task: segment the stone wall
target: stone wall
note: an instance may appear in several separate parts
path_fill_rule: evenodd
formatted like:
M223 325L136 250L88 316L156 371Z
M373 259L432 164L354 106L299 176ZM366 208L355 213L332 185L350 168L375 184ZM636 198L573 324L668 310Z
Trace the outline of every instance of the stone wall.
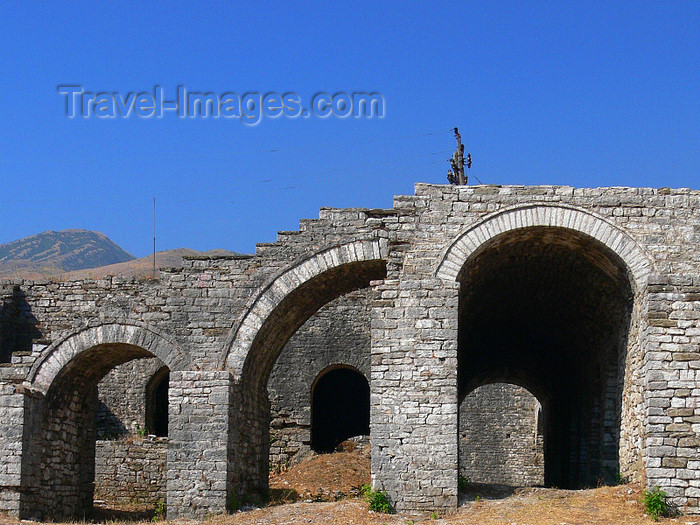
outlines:
M520 486L544 485L544 447L542 421L538 427L538 418L542 417L540 402L524 388L509 384L497 383L482 386L465 396L459 407L459 433L460 473L468 482Z
M163 368L164 364L158 358L145 358L134 360L114 368L98 383L98 393L99 399L96 422L98 439L112 439L116 437L137 434L139 429L145 429L148 433L154 430L149 429L146 420L148 392L147 388L155 373ZM102 452L98 449L98 456Z
M229 372L211 372L190 371L171 373L169 397L172 405L168 444L167 461L169 466L167 478L167 491L168 519L194 515L200 518L211 514L224 513L233 490L231 476L230 451L237 443L231 443L228 429L231 422L232 400L232 382Z
M648 407L646 423L646 474L649 486L659 486L671 496L676 504L688 507L691 512L699 513L700 495L700 276L685 275L676 277L653 276L649 284L648 327L646 335L646 373L647 387L645 396Z
M111 504L141 504L154 505L160 501L166 502L166 486L167 438L131 438L112 440L98 440L96 444L95 465L95 498Z
M451 186L418 184L414 195L396 197L392 210L322 209L318 219L301 221L298 232L280 232L275 243L260 244L253 256L189 259L184 268L161 272L159 279L107 279L60 282L18 280L1 283L3 305L0 356L12 366L0 366L0 421L23 420L20 487L11 458L2 459L1 498L16 513L31 515L32 500L60 502L70 492L70 507L83 512L89 490L72 486L90 472L73 472L68 451L75 447L72 433L54 436L66 446L52 459L34 456L37 429L55 424L50 411L30 410L26 399L40 399L70 376L78 385L80 377L93 379L133 357L158 356L173 372L230 373L229 396L239 396L243 414L231 427L231 413L221 414L225 441L239 440L239 457L226 457L228 486L243 483L264 488L269 457L266 443L269 418L264 388L282 347L313 313L331 300L371 284L374 293L387 294L372 305L371 413L372 417L373 483L387 488L400 509L448 508L456 505L458 364L460 323L458 285L470 265L519 230L537 234L526 242L545 241L552 232L582 261L629 283L630 330L606 331L610 343L619 335L618 362L601 360L576 379L589 387L590 399L579 399L581 418L571 418L562 439L583 435L596 447L587 456L581 446L571 465L586 481L613 464L624 474L638 477L671 489L677 504L697 505L697 407L700 397L692 364L698 351L694 276L700 275L700 191L687 189L617 188L582 189L556 186ZM196 478L187 457L175 456L168 469ZM93 408L85 390L83 399L54 398L90 414ZM189 513L191 498L173 484L173 504ZM181 436L200 427L195 413L179 420ZM222 509L221 492L206 490L197 498L215 498L209 509ZM35 468L47 473L48 484L31 487ZM194 410L187 396L176 398L183 413ZM542 388L546 391L558 377L548 373ZM429 447L427 436L436 436L437 453ZM46 469L53 460L62 476ZM94 360L107 369L90 372ZM10 442L12 432L5 430L2 446ZM554 395L551 406L564 402L562 395ZM201 470L218 468L216 463L196 466ZM569 366L582 351L573 349ZM584 246L597 246L593 256Z
M368 290L360 290L336 299L321 309L300 328L285 346L274 366L268 385L269 398L271 403L270 444L270 463L272 468L283 468L296 463L306 457L311 451L311 400L313 383L321 372L334 365L348 365L360 371L368 378L370 374L370 329Z
M457 334L458 324L458 287L456 283L450 286L437 279L419 281L386 281L376 286L373 301L371 328L372 344L371 415L372 487L386 491L392 503L398 510L449 508L456 507L458 498Z
M306 322L285 346L274 367L268 387L271 410L270 435L270 468L277 470L292 466L311 454L311 401L313 384L321 372L336 365L348 365L370 376L370 306L368 289L350 293L327 304ZM506 385L498 387L487 386L476 390L460 404L460 473L471 481L507 484L521 486L542 484L544 463L541 436L538 450L534 449L535 399L526 390ZM101 403L98 407L98 436L129 433L136 437L136 424L144 429L146 387L155 372L163 366L159 359L147 358L132 361L115 368L97 385ZM112 482L104 477L107 471L99 466L110 462L113 451L105 444L122 442L110 441L98 446L96 452L96 486L112 486ZM127 489L121 496L116 489L124 484L118 483L101 497L108 501L123 502L132 499ZM123 447L119 449L120 463L127 449ZM128 461L137 460L144 454L138 450L136 456ZM162 477L156 476L151 484L159 483ZM110 414L109 420L102 414Z

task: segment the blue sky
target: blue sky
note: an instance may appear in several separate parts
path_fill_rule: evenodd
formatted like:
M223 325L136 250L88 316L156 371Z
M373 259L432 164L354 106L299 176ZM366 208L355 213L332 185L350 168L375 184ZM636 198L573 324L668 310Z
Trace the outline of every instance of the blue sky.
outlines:
M4 2L0 5L0 135L0 243L47 230L82 228L101 231L136 256L146 256L152 248L152 199L158 204L158 250L185 247L201 250L218 248L251 253L256 242L274 242L277 230L297 229L299 218L316 218L320 207L390 207L395 194L412 194L414 182L444 183L454 141L450 129L457 124L473 160L470 181L494 184L563 184L581 186L700 187L700 2L553 2L521 1L496 2L373 2L292 4L285 2L186 3ZM299 118L264 119L254 127L235 119L189 118L68 118L57 85L79 85L89 92L131 93L150 92L159 84L170 95L181 85L200 92L295 92L306 102L317 92L380 92L386 101L383 119Z

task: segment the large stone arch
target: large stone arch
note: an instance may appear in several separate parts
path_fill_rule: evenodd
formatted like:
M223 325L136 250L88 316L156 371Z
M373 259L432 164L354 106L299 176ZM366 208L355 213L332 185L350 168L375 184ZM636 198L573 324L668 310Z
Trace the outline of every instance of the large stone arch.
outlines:
M561 228L576 231L596 239L617 255L626 265L637 291L643 290L648 277L653 269L652 260L629 234L616 225L604 218L591 212L559 204L533 204L505 209L488 216L461 232L458 236L447 248L438 260L436 275L445 280L456 281L465 264L476 251L490 240L504 233L522 228L537 227Z
M375 237L367 240L358 240L326 248L292 264L269 279L251 299L243 315L232 331L222 367L229 371L239 382L241 395L237 426L239 443L236 449L240 462L242 490L250 494L266 491L268 485L270 404L267 392L267 383L273 367L284 346L299 327L324 305L343 294L369 286L371 281L385 278L389 246L386 237Z
M98 382L114 367L133 359L156 356L173 371L183 371L190 368L190 358L176 343L146 324L129 322L115 322L88 326L66 335L43 350L31 368L25 383L26 389L23 452L21 475L23 493L20 503L20 515L37 517L70 518L83 515L92 508L94 493L96 424L95 419L98 402Z
M27 381L33 390L41 393L46 394L56 378L68 363L83 353L98 346L116 344L144 350L148 353L158 358L166 364L171 371L187 370L190 366L190 359L188 354L166 336L145 324L119 322L86 327L67 335L45 348L30 370Z
M361 270L367 268L367 275L374 274L376 278L383 278L383 266L388 256L389 247L387 238L378 237L370 240L360 240L330 247L295 262L266 281L248 303L243 315L235 325L227 339L225 355L221 367L230 370L236 379L242 376L244 367L251 357L250 352L260 341L260 335L273 314L286 306L285 302L293 293L298 292L306 286L312 294L314 282L325 285L324 280L336 281L334 273L344 268ZM356 287L351 285L347 288L341 285L323 294L313 301L316 309L332 299Z
M435 268L437 278L460 283L459 370L461 385L469 384L472 375L489 372L494 367L525 365L526 372L547 385L553 421L558 418L562 425L552 423L548 448L552 461L548 462L547 483L572 487L584 485L596 476L607 479L616 474L637 476L643 438L644 412L643 393L640 387L644 357L644 320L641 315L649 276L655 269L652 260L629 233L605 218L591 212L559 204L541 203L514 207L494 213L463 230L444 251ZM567 394L574 384L580 406L573 411L574 402ZM476 359L481 350L490 358ZM565 433L560 430L565 427L573 429Z

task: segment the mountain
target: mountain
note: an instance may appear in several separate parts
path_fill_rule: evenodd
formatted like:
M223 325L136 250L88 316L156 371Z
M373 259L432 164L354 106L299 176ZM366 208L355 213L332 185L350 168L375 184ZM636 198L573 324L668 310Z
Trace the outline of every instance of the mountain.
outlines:
M70 271L96 267L133 260L133 256L125 251L103 234L91 231L74 229L76 230L49 231L0 245L0 275L6 275L22 273L55 274Z
M137 259L122 249L102 233L85 230L64 230L46 232L5 244L0 244L0 278L15 278L38 279L49 277L65 280L78 279L97 279L108 275L135 276L152 276L153 255ZM183 256L235 256L239 253L218 249L201 252L185 248L156 252L156 268L183 267Z

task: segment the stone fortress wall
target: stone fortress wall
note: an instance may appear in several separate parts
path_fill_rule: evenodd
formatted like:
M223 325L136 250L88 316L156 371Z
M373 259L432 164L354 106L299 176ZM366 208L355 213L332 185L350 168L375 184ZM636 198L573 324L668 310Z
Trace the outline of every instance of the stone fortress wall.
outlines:
M0 463L0 509L25 517L82 515L93 500L95 421L98 407L96 385L111 369L133 359L155 355L169 370L167 506L170 517L189 517L224 511L232 496L265 490L269 468L271 403L266 388L277 360L288 341L313 314L334 299L365 288L370 296L370 407L373 486L386 490L398 510L447 509L457 505L459 461L459 399L480 386L501 381L521 385L537 396L543 406L545 484L577 487L620 476L646 480L647 486L662 486L679 506L696 513L700 499L698 454L700 307L700 192L687 189L612 188L582 189L554 186L449 186L417 184L415 196L396 196L392 210L322 209L318 219L300 221L300 231L279 233L276 243L260 244L252 256L190 259L184 268L162 271L158 280L112 278L70 282L14 281L1 284L0 445L6 452Z
M326 370L346 366L358 371L366 378L370 375L370 307L368 291L360 290L334 300L319 310L291 337L274 366L268 385L271 406L270 427L270 470L280 470L292 466L313 454L311 431L312 392L314 383ZM151 434L153 429L148 427L147 404L149 382L164 365L159 359L143 358L115 367L98 385L99 404L97 418L96 493L100 499L116 504L133 502L154 504L165 499L165 454L168 437L144 438L138 432ZM541 485L543 481L542 436L537 434L536 421L539 403L527 390L509 385L487 385L466 396L460 407L460 475L476 482L518 486Z

